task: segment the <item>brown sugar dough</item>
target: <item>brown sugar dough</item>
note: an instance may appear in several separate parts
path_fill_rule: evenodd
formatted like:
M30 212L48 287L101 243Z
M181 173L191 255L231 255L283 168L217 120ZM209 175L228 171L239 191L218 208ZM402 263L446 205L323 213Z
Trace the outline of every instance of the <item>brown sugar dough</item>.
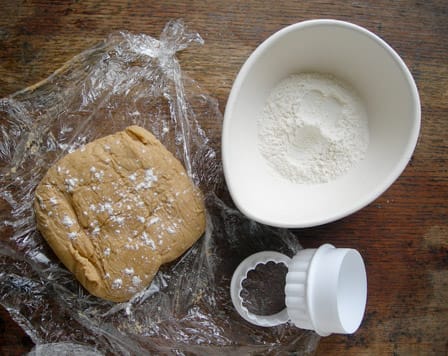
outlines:
M117 302L129 300L134 294L148 286L161 265L175 259L185 252L203 234L205 227L205 216L202 196L199 190L193 185L180 162L149 132L139 126L131 126L124 131L98 139L67 155L50 168L36 189L34 206L38 228L58 257L90 293L104 299Z

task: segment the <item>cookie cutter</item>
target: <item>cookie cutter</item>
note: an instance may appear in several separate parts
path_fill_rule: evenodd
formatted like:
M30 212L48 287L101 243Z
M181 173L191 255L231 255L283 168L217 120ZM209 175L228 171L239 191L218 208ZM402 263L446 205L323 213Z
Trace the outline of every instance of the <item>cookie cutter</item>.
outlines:
M296 326L303 329L313 330L321 336L327 336L332 333L349 334L353 333L359 328L365 311L367 296L367 280L364 262L358 250L347 248L337 248L329 244L325 244L316 249L304 249L300 251L292 258L276 251L265 251L254 254L242 261L235 271L231 281L230 292L233 305L242 318L253 324L264 327L276 326L290 321ZM256 315L250 312L243 304L241 293L243 289L242 283L247 277L249 271L254 270L257 266L268 262L281 263L288 267L286 278L285 293L285 302L286 308L276 314L268 315Z

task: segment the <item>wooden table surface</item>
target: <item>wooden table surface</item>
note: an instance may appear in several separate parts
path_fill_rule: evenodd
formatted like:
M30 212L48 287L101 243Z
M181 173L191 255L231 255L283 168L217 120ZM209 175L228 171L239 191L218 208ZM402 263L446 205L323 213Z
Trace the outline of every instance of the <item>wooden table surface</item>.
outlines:
M368 275L368 302L365 319L360 330L353 336L332 336L322 339L317 350L317 355L448 355L448 349L448 144L448 4L446 0L422 1L388 1L382 0L360 1L229 1L190 1L116 0L100 1L92 0L54 1L0 0L0 96L5 96L45 78L74 55L98 42L113 30L125 29L134 32L143 32L157 37L168 19L181 17L193 29L200 32L206 45L188 50L180 55L183 69L209 93L219 100L220 108L224 111L232 83L240 67L251 52L268 36L286 25L312 18L334 18L351 21L372 30L388 42L401 55L413 74L419 88L422 106L422 126L418 145L410 163L402 175L382 196L362 210L342 220L324 226L295 231L304 247L315 247L327 241L341 247L356 247L365 258ZM0 323L0 354L20 354L32 348L32 343L2 308Z

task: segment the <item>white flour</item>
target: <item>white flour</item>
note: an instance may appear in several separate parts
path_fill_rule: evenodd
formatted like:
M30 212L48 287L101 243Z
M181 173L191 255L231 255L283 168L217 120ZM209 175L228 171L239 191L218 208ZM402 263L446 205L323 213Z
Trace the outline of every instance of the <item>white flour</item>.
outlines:
M314 73L306 73L291 76L280 82L269 95L262 114L258 121L258 127L259 149L271 167L283 177L295 183L324 183L334 179L348 171L354 164L364 158L369 142L367 116L360 98L350 87L331 76Z

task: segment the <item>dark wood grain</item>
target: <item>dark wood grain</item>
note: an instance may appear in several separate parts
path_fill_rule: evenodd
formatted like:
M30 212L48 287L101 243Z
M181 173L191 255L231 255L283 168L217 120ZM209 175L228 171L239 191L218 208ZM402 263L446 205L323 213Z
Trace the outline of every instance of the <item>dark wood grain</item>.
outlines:
M365 257L368 273L368 304L365 320L360 330L353 336L331 336L321 340L317 355L446 355L448 351L448 144L448 4L447 0L419 1L276 1L120 1L116 0L102 1L19 1L1 0L0 33L0 96L5 96L45 78L75 54L93 45L113 30L123 29L157 36L169 19L182 17L188 25L203 36L206 45L183 52L180 57L184 70L199 82L204 89L217 98L223 111L234 78L248 55L269 35L286 25L311 18L335 18L351 21L374 31L396 49L412 71L420 91L422 106L422 127L418 146L408 167L394 185L368 207L340 221L320 227L295 231L304 246L311 247L329 242L341 247L356 247ZM30 342L5 312L0 312L0 354L20 354L31 347Z

